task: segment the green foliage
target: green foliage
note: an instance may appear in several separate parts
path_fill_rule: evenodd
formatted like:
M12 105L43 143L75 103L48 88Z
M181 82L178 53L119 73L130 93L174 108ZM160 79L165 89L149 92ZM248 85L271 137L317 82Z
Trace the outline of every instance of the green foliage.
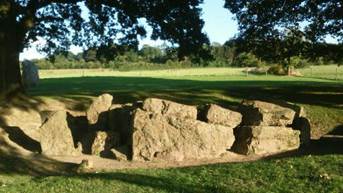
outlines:
M211 47L211 53L214 59L215 60L208 65L210 66L219 67L230 66L232 65L234 58L236 54L236 47L233 45L226 45L228 44L221 45L218 43L213 43Z
M268 69L268 73L270 74L277 75L286 75L287 73L287 71L283 65L277 64L278 65L273 65Z
M263 65L263 64L254 54L250 53L242 52L244 53L241 53L235 58L233 62L233 66L242 67L259 67Z
M94 62L98 60L97 54L97 50L93 48L94 49L88 49L87 51L83 52L83 58L85 61L86 62Z
M139 49L139 55L143 57L145 61L151 61L149 62L157 61L163 57L164 55L163 51L159 48L150 46L148 45L144 45L140 51Z
M233 13L237 19L239 27L239 33L237 38L240 42L239 46L244 48L241 50L252 52L259 57L270 62L279 63L285 59L284 66L290 65L290 57L304 56L308 59L314 60L319 57L324 57L339 63L338 58L342 59L343 48L342 44L331 44L323 43L323 40L328 36L335 38L341 42L343 35L342 31L343 25L341 21L342 3L334 0L324 1L307 1L303 0L297 1L260 1L238 0L226 0L225 7Z
M287 29L299 29L301 25L301 31L308 40L312 42L319 42L325 38L328 35L335 37L342 38L343 36L341 29L343 28L343 24L341 21L342 3L335 0L321 1L308 1L304 0L294 1L260 1L238 0L226 0L225 7L231 11L236 17L238 21L240 33L239 36L244 39L267 40L276 39L285 34Z
M212 60L206 60L192 56L183 58L183 60L178 60L177 55L177 49L172 47L162 48L145 45L142 49L136 50L129 47L115 45L108 48L101 47L97 49L92 48L76 55L69 52L63 52L48 59L34 60L38 65L40 69L75 69L86 68L90 69L95 68L108 68L121 70L166 69L197 67L229 67L233 66L240 67L251 67L272 66L276 63L281 64L285 67L289 65L293 66L296 68L302 68L313 65L335 64L339 65L341 60L338 54L331 53L331 51L327 52L327 56L322 56L315 58L309 58L308 55L294 56L287 59L280 57L277 60L267 61L257 58L252 52L245 52L239 49L233 39L223 45L216 43L204 49L209 50L212 56ZM281 74L281 67L274 67L270 70L275 74ZM337 57L331 60L328 56L333 54ZM107 51L107 55L103 55L101 54ZM113 57L107 57L111 55Z
M296 68L305 68L310 66L310 62L306 59L300 56L294 56L290 58L290 65Z
M179 58L193 54L201 57L202 46L209 43L207 36L202 31L204 23L201 17L201 9L199 6L203 0L194 0L180 1L168 0L164 1L158 0L151 1L146 0L132 1L91 1L87 0L67 1L44 1L24 0L8 1L6 0L0 4L4 11L0 11L0 25L8 27L0 29L1 34L11 35L14 31L16 40L10 43L17 43L18 52L22 51L32 41L36 41L38 37L44 38L47 42L40 50L50 54L68 50L71 45L75 45L90 48L109 45L116 41L121 45L127 45L131 47L138 47L138 38L146 36L147 33L145 28L148 26L152 28L152 33L151 38L165 40L178 45L178 54ZM140 21L143 17L146 21L147 25L143 26ZM90 53L90 60L94 59L94 53ZM87 10L88 14L83 14L83 10Z

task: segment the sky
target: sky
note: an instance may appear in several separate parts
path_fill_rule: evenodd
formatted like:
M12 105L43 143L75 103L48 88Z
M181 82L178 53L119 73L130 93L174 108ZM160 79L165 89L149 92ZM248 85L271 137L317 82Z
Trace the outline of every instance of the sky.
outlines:
M205 25L203 30L208 36L211 42L217 42L222 44L234 36L237 32L237 22L232 18L234 17L228 10L224 8L224 0L204 0L204 3L200 6L203 10L202 17L205 22ZM37 52L34 45L40 44L44 42L43 40L39 40L39 41L33 44L30 49L25 49L20 55L21 60L28 59L41 58L45 56ZM153 46L157 46L163 44L163 41L153 41L148 38L146 38L140 41L140 45L147 44ZM71 51L75 53L83 51L81 49L76 47L72 47ZM149 28L147 31L150 32Z

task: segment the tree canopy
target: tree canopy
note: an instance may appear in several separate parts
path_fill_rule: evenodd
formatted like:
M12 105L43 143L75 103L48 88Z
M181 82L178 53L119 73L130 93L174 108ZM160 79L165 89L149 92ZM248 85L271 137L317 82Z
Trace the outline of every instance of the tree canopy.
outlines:
M158 39L167 40L180 46L180 55L184 55L191 54L188 52L198 50L205 43L209 43L206 35L201 32L204 23L200 18L201 9L198 6L203 0L189 0L185 1L163 0L116 0L112 1L104 0L97 1L91 0L52 0L48 1L32 0L3 0L0 4L0 20L2 26L6 25L15 28L16 33L24 40L18 39L23 42L21 46L26 46L31 42L37 40L37 37L43 37L47 42L43 50L49 52L57 50L67 50L70 45L74 45L92 47L111 43L115 40L122 44L137 46L139 36L146 36L145 26L140 23L140 19L145 19L148 24L153 28L151 39Z
M323 0L319 1L299 0L279 0L281 1L265 0L252 1L246 0L226 0L225 7L231 11L235 15L239 25L239 40L252 49L257 49L262 48L264 54L269 53L274 53L271 57L288 57L301 53L304 47L303 43L307 43L316 44L324 41L328 35L343 42L343 2L336 0Z
M137 47L139 37L144 37L147 35L146 28L140 21L144 20L152 29L151 39L157 39L166 40L178 46L178 57L181 58L188 55L201 53L202 45L210 43L207 37L202 31L204 23L200 17L201 11L199 7L203 0L98 0L48 0L44 1L40 0L0 0L0 6L0 52L1 57L0 64L0 90L4 90L11 83L19 83L20 79L19 64L19 53L26 47L41 37L47 42L39 49L49 54L68 50L71 45L86 47L92 47L107 46L113 43Z
M338 0L323 0L319 1L299 0L283 0L279 1L267 0L252 1L246 0L226 0L225 7L235 14L239 24L239 29L242 37L249 38L268 38L282 35L285 29L295 28L302 29L308 40L315 41L323 40L328 34L343 41L343 2Z

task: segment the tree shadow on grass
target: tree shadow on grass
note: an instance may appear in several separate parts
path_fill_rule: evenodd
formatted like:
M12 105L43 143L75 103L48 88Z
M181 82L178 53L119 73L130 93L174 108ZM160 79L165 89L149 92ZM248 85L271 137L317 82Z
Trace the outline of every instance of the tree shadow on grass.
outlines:
M141 187L152 188L156 191L179 192L187 193L202 192L211 193L217 192L221 192L219 187L214 185L212 186L201 186L193 184L190 184L185 181L180 182L175 179L167 177L162 177L160 176L156 177L148 175L136 174L132 174L120 172L115 172L113 173L109 173L89 174L85 174L78 176L74 176L75 178L88 179L95 179L108 180L110 181L114 180L129 184L130 185L135 185Z
M336 108L341 108L343 104L343 84L335 82L312 82L304 80L294 81L254 80L230 80L210 81L202 80L170 79L142 77L80 77L78 78L43 79L40 86L31 90L30 93L37 96L60 96L79 99L86 96L96 96L106 92L111 94L115 97L114 101L121 103L131 102L149 97L158 97L175 100L177 102L181 102L193 104L216 102L220 104L224 104L229 101L223 97L232 97L238 99L260 99L264 100L273 99L283 100L295 103L324 106Z
M343 125L339 125L331 131L317 140L313 140L310 147L308 149L306 153L317 154L315 155L334 154L343 154Z

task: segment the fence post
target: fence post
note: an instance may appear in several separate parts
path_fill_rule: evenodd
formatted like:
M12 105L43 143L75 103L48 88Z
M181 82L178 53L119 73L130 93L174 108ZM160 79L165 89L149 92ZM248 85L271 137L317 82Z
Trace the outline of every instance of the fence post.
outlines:
M310 77L314 76L313 75L313 69L311 65L310 67Z

